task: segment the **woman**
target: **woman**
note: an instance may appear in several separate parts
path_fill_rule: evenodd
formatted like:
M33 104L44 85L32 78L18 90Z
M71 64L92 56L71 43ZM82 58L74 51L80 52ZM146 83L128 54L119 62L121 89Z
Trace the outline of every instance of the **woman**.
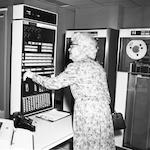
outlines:
M63 72L57 76L52 78L44 77L38 75L29 71L24 74L24 81L27 77L32 79L35 82L49 89L59 89L63 87L70 86L72 94L75 100L74 109L74 116L73 125L74 135L73 146L74 150L115 150L114 133L113 125L112 120L110 108L109 103L110 105L110 97L107 84L106 75L102 66L98 62L94 61L97 51L97 47L96 49L97 44L95 40L89 35L85 33L75 33L71 39L72 43L69 50L70 54L70 59L74 62L69 64Z

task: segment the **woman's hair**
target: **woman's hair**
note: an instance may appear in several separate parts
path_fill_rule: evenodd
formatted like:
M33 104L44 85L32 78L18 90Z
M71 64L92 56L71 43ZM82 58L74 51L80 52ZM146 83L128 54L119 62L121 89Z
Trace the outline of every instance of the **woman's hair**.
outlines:
M87 33L83 33L77 32L78 33L74 33L71 39L72 43L77 44L84 47L83 49L83 53L85 54L90 58L95 59L97 51L97 43L96 41L91 35Z

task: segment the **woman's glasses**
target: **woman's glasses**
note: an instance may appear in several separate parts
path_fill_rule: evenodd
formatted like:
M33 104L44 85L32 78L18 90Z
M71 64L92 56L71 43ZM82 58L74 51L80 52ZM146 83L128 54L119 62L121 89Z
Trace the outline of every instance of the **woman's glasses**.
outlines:
M78 44L72 44L71 43L70 48L73 48L75 46L80 45Z

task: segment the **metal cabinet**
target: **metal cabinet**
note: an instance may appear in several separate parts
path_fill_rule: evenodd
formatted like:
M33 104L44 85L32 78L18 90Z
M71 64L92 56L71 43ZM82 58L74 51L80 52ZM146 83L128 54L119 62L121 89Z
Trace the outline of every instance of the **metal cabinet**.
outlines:
M130 73L128 77L128 82L126 108L126 112L125 117L126 115L126 121L127 127L125 131L124 138L124 146L127 147L138 150L149 150L150 148L150 77L146 76L137 75L133 74Z

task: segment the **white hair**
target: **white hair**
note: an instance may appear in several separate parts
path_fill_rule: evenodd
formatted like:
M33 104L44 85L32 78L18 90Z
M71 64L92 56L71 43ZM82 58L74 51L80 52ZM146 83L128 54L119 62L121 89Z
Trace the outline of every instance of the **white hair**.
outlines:
M72 42L76 44L80 45L84 47L83 49L83 53L85 54L90 58L95 59L97 51L97 43L95 39L89 34L87 33L83 33L77 32L76 34L75 32L71 39ZM82 51L81 54L82 56Z

